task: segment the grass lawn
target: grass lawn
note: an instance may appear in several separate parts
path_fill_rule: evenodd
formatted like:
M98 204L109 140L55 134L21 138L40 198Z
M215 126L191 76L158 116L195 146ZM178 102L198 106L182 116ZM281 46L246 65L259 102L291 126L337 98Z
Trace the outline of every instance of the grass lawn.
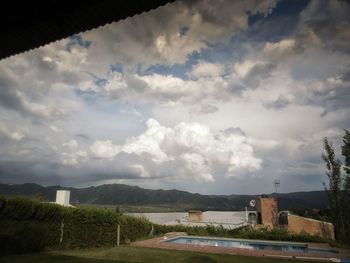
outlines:
M158 263L211 263L228 262L237 263L275 263L280 262L284 263L293 262L298 263L307 261L289 260L268 258L248 257L227 255L209 254L193 252L156 249L140 248L122 246L118 248L106 248L79 250L55 251L33 254L13 255L0 258L0 262L5 263L25 263L29 262L52 263L90 263L94 262L99 263L123 263L130 262L139 263L143 262Z

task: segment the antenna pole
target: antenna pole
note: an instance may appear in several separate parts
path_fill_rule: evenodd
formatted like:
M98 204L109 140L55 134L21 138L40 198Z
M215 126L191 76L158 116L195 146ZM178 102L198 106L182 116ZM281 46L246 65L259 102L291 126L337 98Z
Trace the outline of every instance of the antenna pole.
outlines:
M277 188L280 187L280 180L277 179L275 180L274 181L275 192L277 195Z

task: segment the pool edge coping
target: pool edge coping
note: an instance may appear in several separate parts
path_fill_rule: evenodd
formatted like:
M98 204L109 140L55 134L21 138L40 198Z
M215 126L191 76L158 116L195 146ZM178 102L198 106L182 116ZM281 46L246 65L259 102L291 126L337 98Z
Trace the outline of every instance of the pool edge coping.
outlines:
M177 235L179 236L170 237L166 239L161 241L162 242L168 242L172 240L180 238L184 238L193 237L199 239L205 239L222 240L233 241L231 240L240 241L253 242L259 244L265 244L269 243L269 244L273 243L277 245L278 244L283 244L294 245L298 247L304 247L308 248L309 244L308 243L300 242L277 241L271 240L273 241L266 240L246 239L231 238L223 237L213 237L203 236L185 235Z

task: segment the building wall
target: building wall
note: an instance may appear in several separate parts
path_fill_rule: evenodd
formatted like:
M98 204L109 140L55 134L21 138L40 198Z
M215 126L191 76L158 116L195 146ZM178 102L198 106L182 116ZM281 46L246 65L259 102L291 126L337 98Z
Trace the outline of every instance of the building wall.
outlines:
M317 234L324 238L330 239L334 239L334 229L332 224L327 222L320 221L299 216L293 215L288 215L288 225L283 227L285 227L289 231L299 233L304 231L305 232L312 235L317 235Z
M260 221L259 223L265 226L273 228L274 227L278 226L278 215L277 200L273 197L260 197L258 200L257 205L257 209L258 213L260 213L259 219L261 219L261 223Z

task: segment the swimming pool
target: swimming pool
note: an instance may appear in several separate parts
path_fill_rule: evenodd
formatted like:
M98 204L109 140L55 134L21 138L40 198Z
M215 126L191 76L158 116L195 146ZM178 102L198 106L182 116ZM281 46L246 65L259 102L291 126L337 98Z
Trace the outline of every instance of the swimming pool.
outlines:
M233 248L237 248L253 250L271 250L285 252L320 253L338 253L338 251L334 250L318 248L309 248L307 244L303 243L292 243L269 241L263 241L249 240L237 239L215 238L202 237L190 236L179 236L165 241L165 242L170 243L192 245L209 246L220 247Z

